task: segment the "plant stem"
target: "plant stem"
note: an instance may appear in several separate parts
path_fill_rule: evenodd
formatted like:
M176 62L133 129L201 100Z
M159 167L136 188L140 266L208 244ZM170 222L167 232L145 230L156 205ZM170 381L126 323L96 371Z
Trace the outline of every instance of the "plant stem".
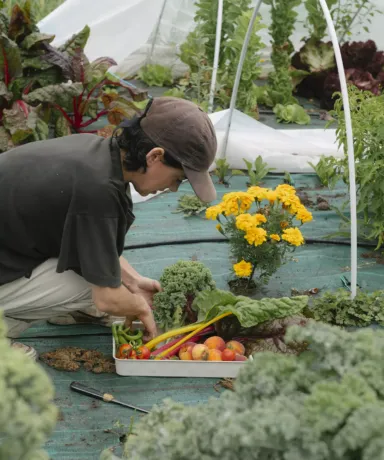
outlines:
M74 128L74 124L70 117L68 115L63 108L56 104L53 104L53 107L60 111L64 117L70 124L72 128Z
M250 276L248 280L248 282L246 288L248 289L250 286L250 284L253 278L256 268L256 264L253 264L252 271Z
M3 45L2 47L2 51L4 63L4 81L7 88L8 88L10 81L9 67L7 55L5 49Z
M90 125L95 122L100 118L106 114L108 113L108 109L104 109L94 118L83 123L79 125L79 128L84 128Z

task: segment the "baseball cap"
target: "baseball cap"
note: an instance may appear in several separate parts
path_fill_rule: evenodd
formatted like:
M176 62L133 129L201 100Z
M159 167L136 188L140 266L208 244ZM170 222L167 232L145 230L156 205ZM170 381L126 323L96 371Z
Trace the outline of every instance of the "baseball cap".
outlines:
M163 148L171 156L182 165L186 176L190 183L196 195L203 201L208 203L216 199L216 191L210 175L208 171L210 166L214 162L217 149L217 141L214 128L208 116L202 109L192 102L183 99L171 97L158 97L151 100L140 119L140 125L145 134L158 146Z

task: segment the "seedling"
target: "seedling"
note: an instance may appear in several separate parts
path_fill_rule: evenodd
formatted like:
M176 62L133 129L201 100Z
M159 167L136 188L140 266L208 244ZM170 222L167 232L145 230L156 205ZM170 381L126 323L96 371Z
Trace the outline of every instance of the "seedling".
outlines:
M229 180L234 176L244 175L244 172L240 170L235 169L231 170L229 164L226 159L220 159L216 161L216 168L214 172L214 174L219 178L218 182L228 187L229 185ZM228 178L226 177L229 176Z
M269 168L267 163L265 163L260 155L256 159L254 163L250 162L245 159L243 159L246 164L248 171L249 179L249 183L248 185L252 186L256 186L260 184L262 180L267 174L276 168Z

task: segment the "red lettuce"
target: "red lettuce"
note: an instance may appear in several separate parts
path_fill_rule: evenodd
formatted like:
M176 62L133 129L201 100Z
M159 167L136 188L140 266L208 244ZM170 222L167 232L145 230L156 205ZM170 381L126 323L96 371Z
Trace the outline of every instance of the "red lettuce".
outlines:
M384 69L384 53L383 51L379 51L374 54L372 60L367 67L367 70L373 74L375 76L376 76L381 73Z
M365 42L347 42L342 45L341 50L344 67L348 69L351 68L363 69L365 70L372 61L377 50L376 44L373 40L369 40Z

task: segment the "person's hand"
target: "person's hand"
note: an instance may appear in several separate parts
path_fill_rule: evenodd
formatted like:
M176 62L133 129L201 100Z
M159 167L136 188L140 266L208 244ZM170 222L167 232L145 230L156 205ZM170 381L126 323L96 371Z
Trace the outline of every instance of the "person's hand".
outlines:
M139 295L135 295L135 305L129 306L132 308L128 308L132 311L132 315L126 317L125 323L125 327L132 327L132 322L136 319L140 320L144 324L145 331L143 339L147 342L153 339L157 334L157 330L156 325L151 307L149 305L143 297Z
M133 293L139 295L144 298L148 305L152 306L153 302L153 297L156 293L161 291L160 283L156 280L144 277L139 277L137 281L129 286L129 290Z

